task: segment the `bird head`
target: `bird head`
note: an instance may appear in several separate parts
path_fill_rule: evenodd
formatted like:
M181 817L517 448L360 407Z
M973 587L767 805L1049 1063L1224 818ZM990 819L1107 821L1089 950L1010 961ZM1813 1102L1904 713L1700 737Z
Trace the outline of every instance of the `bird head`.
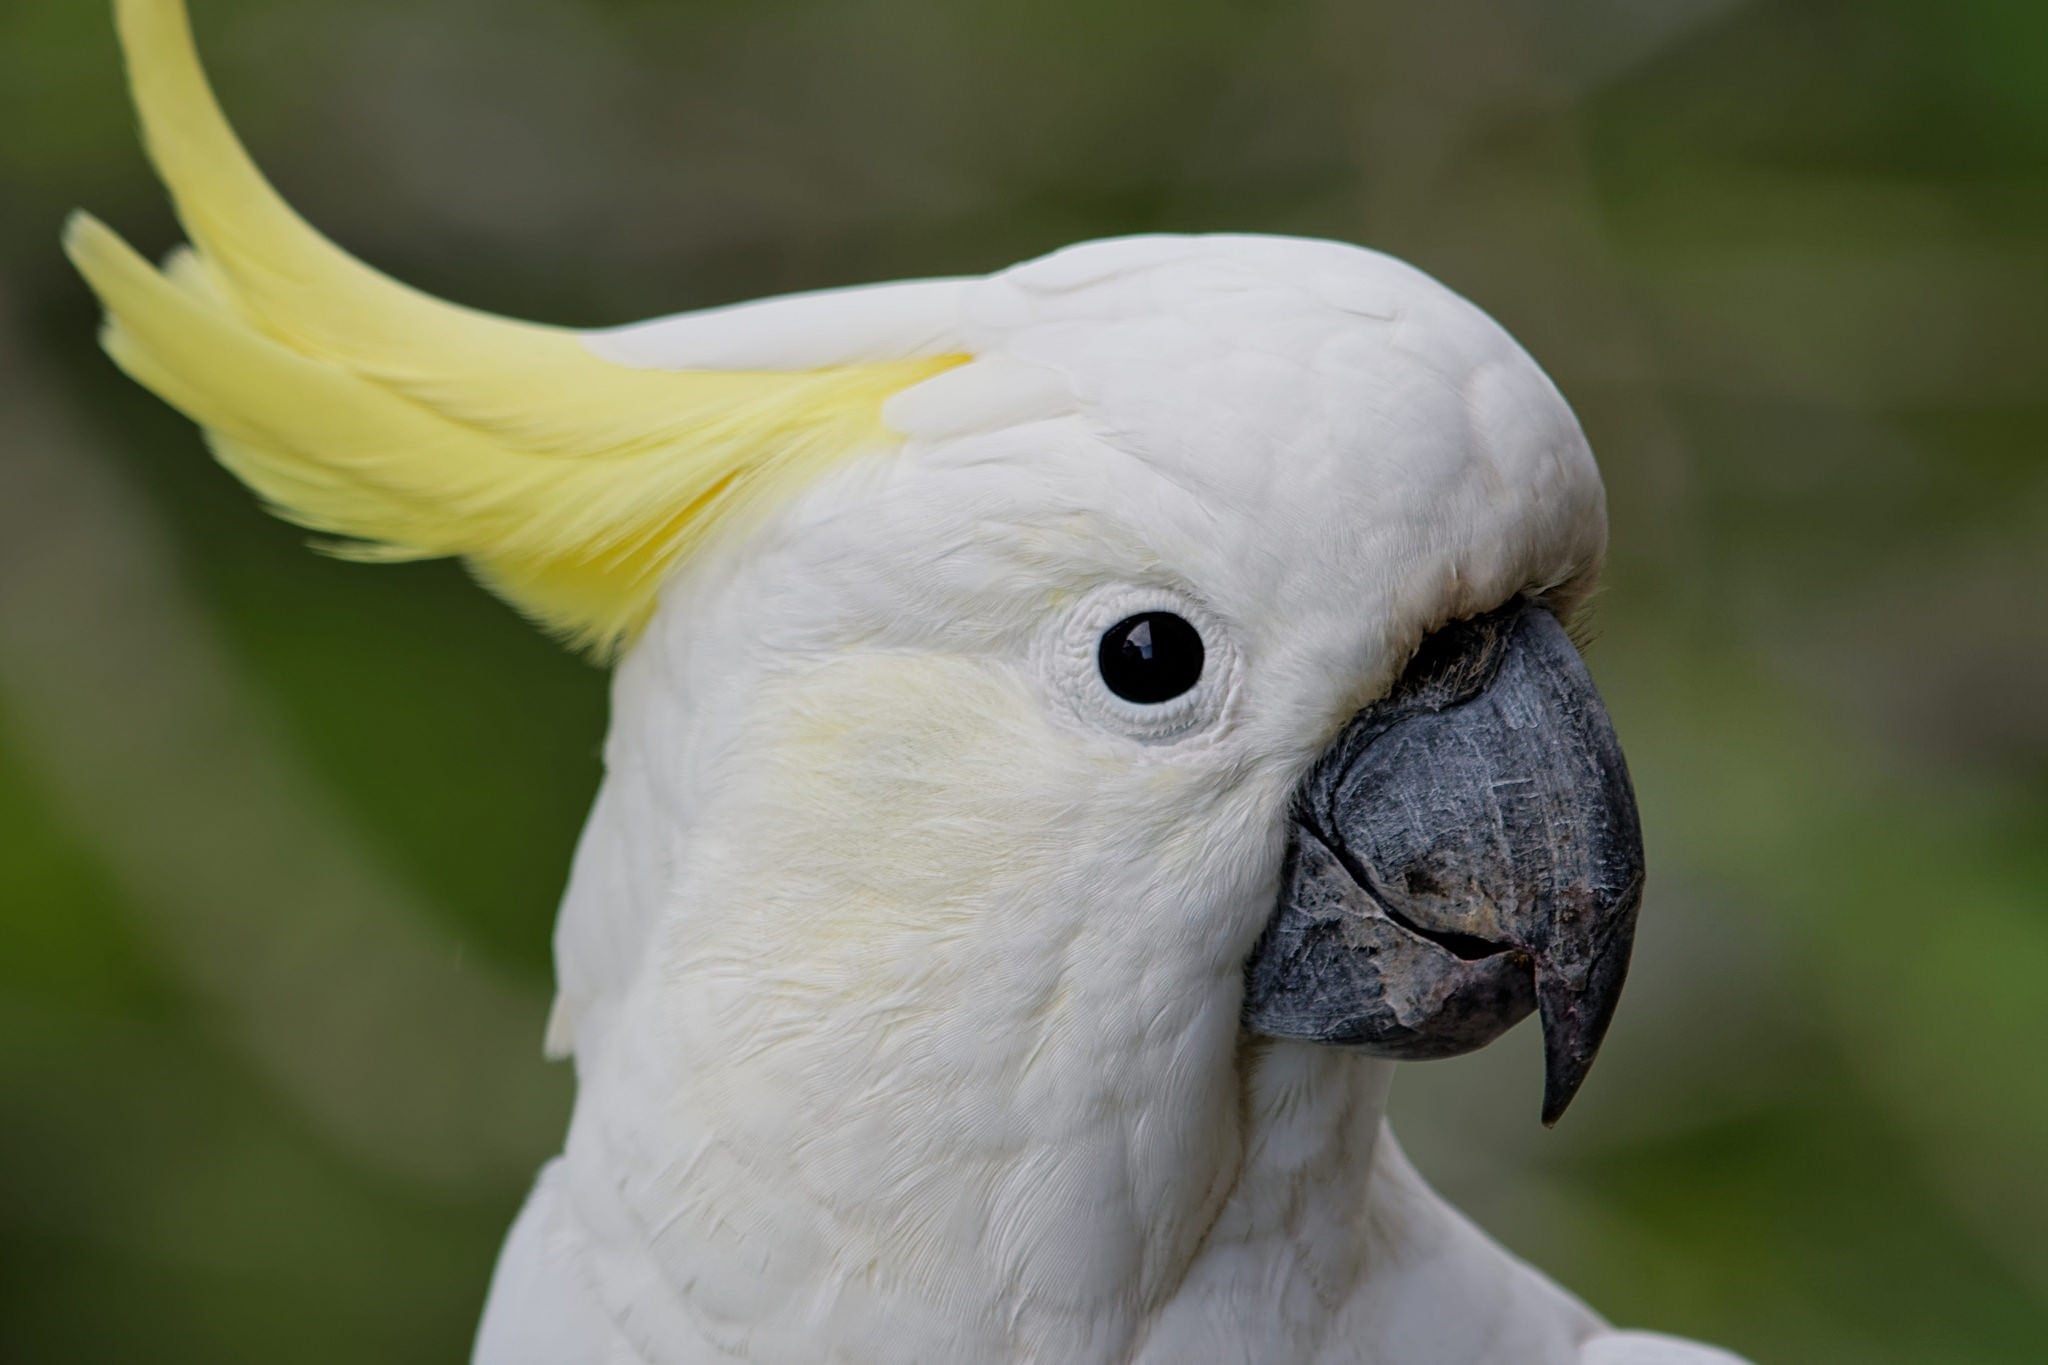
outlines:
M205 88L177 0L117 4L148 142L193 241L160 272L89 218L73 223L70 252L108 306L107 347L130 373L205 426L219 459L281 512L366 558L456 557L540 623L618 664L606 776L556 936L562 995L551 1037L577 1054L584 1086L741 1154L806 1134L794 1179L903 1220L949 1217L919 1173L951 1170L982 1217L1051 1225L1066 1202L1140 1197L1147 1181L1222 1180L1246 1037L1305 1040L1392 1058L1440 1057L1481 1045L1533 1010L1546 1028L1549 1120L1576 1091L1613 1010L1641 889L1640 833L1619 747L1564 625L1596 575L1606 538L1602 485L1577 421L1533 361L1482 312L1417 270L1359 247L1265 236L1145 237L1086 244L991 276L827 292L588 334L511 322L439 303L376 274L305 227L252 168ZM1184 1236L1199 1235L1214 1199L1193 1201Z
M1440 1057L1480 1045L1540 1005L1550 1045L1545 1117L1554 1120L1583 1077L1621 981L1641 876L1633 801L1611 727L1562 622L1590 584L1605 541L1602 489L1577 423L1535 364L1482 313L1421 273L1377 253L1323 242L1249 237L1159 238L1089 243L981 280L910 286L863 301L969 359L888 399L882 416L900 444L826 476L660 604L622 674L619 724L640 751L688 755L659 787L692 793L691 838L679 856L674 973L720 983L692 1004L772 1034L773 1016L821 1023L870 1009L878 1041L959 1033L979 1060L1101 1032L1090 1068L1107 1090L1130 1082L1122 1067L1162 1065L1147 1048L1206 1034L1219 1055L1240 1028L1400 1057ZM730 357L718 318L695 317L607 334L595 346L619 362L675 370ZM697 711L698 740L663 747L639 709ZM757 308L753 324L803 336L802 312L848 301L830 297ZM754 970L772 972L787 994L762 993Z

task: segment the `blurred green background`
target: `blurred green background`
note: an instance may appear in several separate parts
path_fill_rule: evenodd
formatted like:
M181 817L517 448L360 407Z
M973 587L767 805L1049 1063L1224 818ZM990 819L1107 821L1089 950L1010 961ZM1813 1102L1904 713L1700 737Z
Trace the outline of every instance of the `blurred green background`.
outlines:
M1538 1128L1535 1041L1526 1029L1479 1057L1403 1072L1395 1116L1417 1162L1482 1223L1620 1321L1705 1336L1772 1362L2038 1362L2048 1358L2048 520L2048 11L2036 0L1503 0L767 5L721 0L198 0L198 28L225 100L261 159L307 215L365 257L436 293L518 315L593 325L810 286L995 268L1081 237L1218 227L1335 236L1401 253L1481 302L1531 347L1579 409L1610 480L1615 542L1592 657L1638 775L1653 868L1634 982L1596 1078L1559 1132ZM154 252L176 236L135 144L105 8L95 0L5 0L0 16L0 1360L445 1362L462 1358L498 1239L566 1114L567 1074L539 1060L553 906L596 773L606 685L441 565L366 570L315 557L207 460L189 426L121 379L93 348L93 311L55 249L63 212L85 203Z

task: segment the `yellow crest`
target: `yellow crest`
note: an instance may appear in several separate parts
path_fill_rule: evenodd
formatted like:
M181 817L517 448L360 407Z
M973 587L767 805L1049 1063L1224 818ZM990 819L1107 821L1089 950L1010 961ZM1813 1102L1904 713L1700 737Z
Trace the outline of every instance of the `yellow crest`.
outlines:
M843 365L800 371L673 371L629 368L599 358L575 331L503 319L429 298L363 265L306 224L263 179L221 114L198 60L182 0L116 0L116 16L148 148L192 242L158 271L103 224L81 212L67 226L66 250L107 308L103 345L125 372L202 425L217 458L284 518L350 540L337 552L372 560L461 556L491 589L577 646L606 656L646 621L663 578L716 528L798 488L831 462L890 443L879 410L888 396L961 361L957 356Z

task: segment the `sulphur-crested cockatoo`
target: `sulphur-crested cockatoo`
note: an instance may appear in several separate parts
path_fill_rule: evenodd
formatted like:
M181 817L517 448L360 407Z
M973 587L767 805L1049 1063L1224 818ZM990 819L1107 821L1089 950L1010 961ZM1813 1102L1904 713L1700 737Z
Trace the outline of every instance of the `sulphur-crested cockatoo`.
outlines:
M89 217L71 224L68 250L107 307L106 348L129 373L202 424L218 458L277 511L371 559L455 556L536 621L617 664L605 780L576 859L556 938L559 990L548 1046L575 1059L580 1090L563 1153L547 1165L501 1256L475 1354L481 1365L623 1362L1331 1362L1640 1365L1733 1359L1668 1339L1619 1332L1485 1238L1424 1186L1381 1121L1392 1060L1462 1052L1539 1013L1553 1119L1583 1079L1623 979L1642 876L1634 798L1606 714L1560 621L1588 589L1604 551L1603 490L1578 425L1540 369L1480 311L1408 266L1350 245L1261 237L1157 237L1089 243L994 275L825 292L592 333L515 323L430 300L355 262L299 220L250 165L206 88L180 0L117 0L145 137L192 241L159 271Z

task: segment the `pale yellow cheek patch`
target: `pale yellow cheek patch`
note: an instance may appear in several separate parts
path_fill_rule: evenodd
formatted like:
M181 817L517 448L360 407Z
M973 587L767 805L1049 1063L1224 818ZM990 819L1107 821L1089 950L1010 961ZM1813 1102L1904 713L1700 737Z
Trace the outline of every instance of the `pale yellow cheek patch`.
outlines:
M1034 977L1024 955L1056 954L1085 911L1080 898L1061 896L1062 880L1135 779L1127 766L1104 761L1052 720L1026 680L987 660L874 654L843 658L764 689L741 737L687 882L691 905L677 929L677 951L697 961L754 959L821 1008L834 999L862 1003L913 989L927 1002L983 990L993 981L1023 990Z
M219 110L196 56L182 0L115 0L118 23L147 145L194 245L160 273L99 222L81 213L67 227L66 250L106 306L105 348L130 375L203 426L219 460L286 519L352 540L340 552L368 560L461 556L494 591L580 647L607 655L646 621L664 576L715 531L791 495L833 462L892 443L879 412L887 397L957 363L960 357L843 366L798 372L671 372L625 368L598 358L573 331L516 322L441 302L397 283L349 256L301 220L259 174Z
M741 740L705 846L720 850L691 881L706 910L688 914L686 952L756 952L852 987L876 971L945 971L1009 941L1057 950L1065 937L1114 929L1092 920L1111 881L1163 873L1171 883L1196 882L1216 855L1215 775L1200 765L1164 763L1135 747L1099 742L1057 721L1029 678L986 660L886 654L843 658L764 689Z
M758 781L767 802L790 812L775 824L794 836L775 864L793 874L829 881L850 914L856 904L914 906L922 924L951 907L979 904L1000 883L1034 877L1051 851L1026 832L1054 826L1089 788L1091 764L1071 738L1051 725L1040 702L1023 682L986 665L968 660L884 655L840 660L762 696Z

